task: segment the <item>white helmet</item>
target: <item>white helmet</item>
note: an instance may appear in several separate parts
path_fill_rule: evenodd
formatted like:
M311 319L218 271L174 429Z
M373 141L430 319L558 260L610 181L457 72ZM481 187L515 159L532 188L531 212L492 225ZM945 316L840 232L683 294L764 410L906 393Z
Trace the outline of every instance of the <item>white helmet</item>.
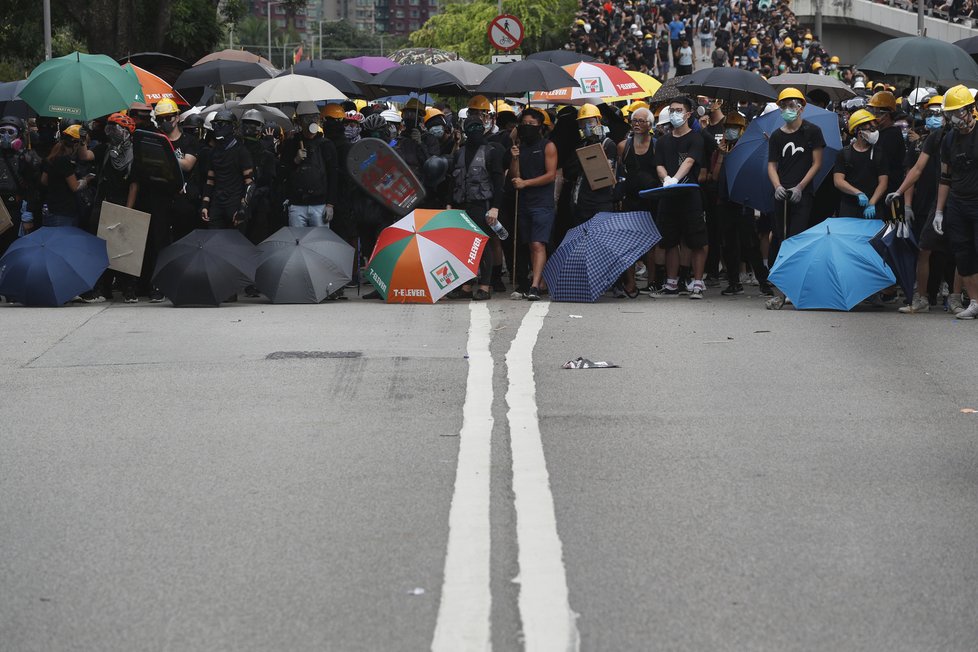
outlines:
M204 129L212 131L213 129L212 122L218 111L212 111L205 116L204 123Z
M660 110L657 122L656 121L656 126L663 126L670 123L669 114L669 107L667 106Z
M913 90L908 96L908 101L911 106L917 106L933 95L927 88L920 87Z
M399 124L403 121L400 115L396 110L390 109L382 111L380 115L389 123Z
M775 111L779 111L779 107L774 102L768 102L761 114L763 116Z

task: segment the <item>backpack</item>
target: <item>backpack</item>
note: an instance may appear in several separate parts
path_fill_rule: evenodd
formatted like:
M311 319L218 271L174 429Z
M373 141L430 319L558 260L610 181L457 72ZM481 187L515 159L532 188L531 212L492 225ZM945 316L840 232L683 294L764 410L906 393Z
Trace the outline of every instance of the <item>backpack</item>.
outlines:
M713 32L713 19L704 18L700 20L700 30L701 34L708 35Z

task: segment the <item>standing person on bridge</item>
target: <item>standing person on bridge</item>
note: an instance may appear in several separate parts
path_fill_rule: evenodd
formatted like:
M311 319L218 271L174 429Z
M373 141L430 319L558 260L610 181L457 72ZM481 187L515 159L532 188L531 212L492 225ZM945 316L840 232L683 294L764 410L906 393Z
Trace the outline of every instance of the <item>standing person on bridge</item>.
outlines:
M933 228L940 235L945 229L944 211L947 210L946 228L950 246L956 260L957 268L971 303L955 317L964 320L972 320L978 317L978 130L976 130L975 101L967 87L959 85L948 90L944 95L943 106L949 130L942 143L941 152L941 175Z

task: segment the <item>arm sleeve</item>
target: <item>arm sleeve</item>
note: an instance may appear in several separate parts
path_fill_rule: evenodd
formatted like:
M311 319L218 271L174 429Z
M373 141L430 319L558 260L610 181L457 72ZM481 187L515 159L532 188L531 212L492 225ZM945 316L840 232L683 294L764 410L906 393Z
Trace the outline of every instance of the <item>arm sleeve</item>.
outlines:
M694 136L691 140L688 156L694 160L697 165L702 166L705 164L705 152L704 141L702 135L699 137Z

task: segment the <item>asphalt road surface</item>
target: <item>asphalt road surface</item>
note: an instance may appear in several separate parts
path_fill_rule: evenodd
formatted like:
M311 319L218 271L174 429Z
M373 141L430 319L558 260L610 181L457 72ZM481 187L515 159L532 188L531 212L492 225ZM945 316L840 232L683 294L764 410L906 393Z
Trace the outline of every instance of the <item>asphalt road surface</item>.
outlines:
M277 306L247 301L213 310L142 304L32 309L1 305L0 387L0 649L6 651L261 650L411 651L418 650L974 650L978 644L978 418L974 363L978 325L935 313L911 316L863 307L852 313L765 311L758 296L724 298L712 289L706 299L608 300L592 305L508 301L395 307L354 299L317 306ZM578 356L618 363L619 369L562 370L559 365Z

